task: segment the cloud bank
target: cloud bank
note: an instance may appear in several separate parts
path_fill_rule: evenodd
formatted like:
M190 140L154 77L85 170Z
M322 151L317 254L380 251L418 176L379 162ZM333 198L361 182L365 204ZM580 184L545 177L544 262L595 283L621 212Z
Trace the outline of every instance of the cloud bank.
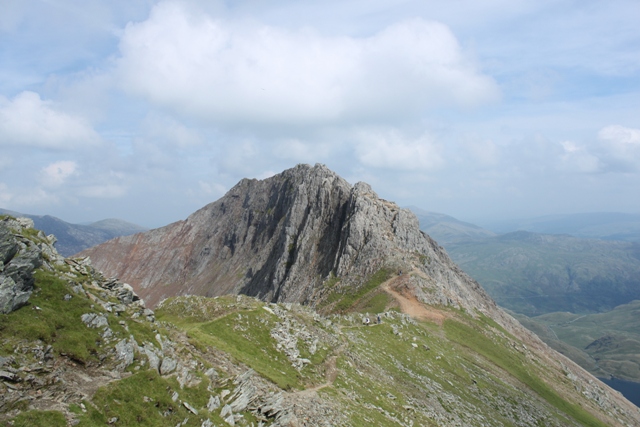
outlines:
M53 102L41 100L39 94L29 91L24 91L17 95L11 100L0 97L0 145L13 145L62 150L97 144L100 138L89 123L82 118L60 111Z
M216 123L234 122L251 123L331 123L349 120L372 120L421 113L425 108L478 105L499 98L499 89L493 79L481 73L464 52L448 27L440 23L417 18L393 24L368 37L327 37L310 28L293 30L244 21L222 21L177 2L162 2L155 7L146 21L128 24L121 39L118 72L125 90L171 110Z

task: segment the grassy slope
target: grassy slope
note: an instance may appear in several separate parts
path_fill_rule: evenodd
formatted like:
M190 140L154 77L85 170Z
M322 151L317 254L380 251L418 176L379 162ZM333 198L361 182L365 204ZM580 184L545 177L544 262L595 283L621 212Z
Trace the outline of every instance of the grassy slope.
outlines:
M521 417L527 416L549 425L572 425L599 426L603 425L546 383L549 379L544 367L529 360L526 354L513 348L511 337L488 319L473 319L459 312L452 312L444 326L408 321L400 314L389 314L381 325L362 327L358 316L335 316L332 325L317 322L311 312L291 310L287 315L299 326L320 335L332 333L340 336L311 356L303 343L299 343L302 355L312 362L300 371L293 369L269 332L280 319L260 303L244 297L244 304L236 304L236 297L212 299L200 298L179 298L155 314L176 333L185 332L192 346L205 352L212 348L221 350L282 388L292 391L318 385L324 382L324 366L328 355L336 352L339 343L348 343L340 353L337 362L338 376L334 383L318 391L322 396L340 407L350 426L392 426L411 421L416 425L435 426L455 420L466 425L516 425ZM209 413L204 408L209 397L222 389L198 371L194 373L201 381L193 386L181 387L173 377L161 377L155 372L144 369L143 358L138 358L130 370L136 374L101 388L90 402L86 402L87 411L79 413L80 426L102 426L113 417L118 417L118 425L174 426L187 419L185 426L199 426L206 417L215 423L223 423L218 413ZM185 400L201 412L194 417L179 402ZM181 400L174 403L171 395L178 392ZM30 413L15 421L28 417L39 418L38 413ZM160 333L169 333L162 327L158 327ZM246 412L245 419L250 420L252 415Z

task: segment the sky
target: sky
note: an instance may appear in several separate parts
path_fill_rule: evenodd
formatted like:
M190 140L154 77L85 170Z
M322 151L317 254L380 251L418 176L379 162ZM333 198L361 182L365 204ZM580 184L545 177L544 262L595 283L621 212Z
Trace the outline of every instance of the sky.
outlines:
M152 228L177 221L221 197L243 177L263 179L301 163L323 163L353 184L365 180L382 198L476 223L561 213L604 212L640 213L640 2L636 0L339 0L311 1L205 0L0 0L0 207L28 214L52 215L74 224L115 217Z

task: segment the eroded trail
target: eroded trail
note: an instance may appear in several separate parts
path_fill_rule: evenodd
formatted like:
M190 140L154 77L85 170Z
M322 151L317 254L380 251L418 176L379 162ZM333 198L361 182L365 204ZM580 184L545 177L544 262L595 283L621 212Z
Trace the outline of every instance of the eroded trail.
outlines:
M326 382L322 384L302 390L297 394L304 395L310 395L322 389L327 387L332 386L338 375L337 362L338 358L346 348L348 344L345 340L337 349L332 356L328 357L325 363L325 378Z
M407 314L413 318L420 320L432 321L438 324L442 324L445 317L442 313L434 310L430 310L415 297L410 291L406 283L407 276L398 276L384 282L380 287L391 296L399 303L402 313Z

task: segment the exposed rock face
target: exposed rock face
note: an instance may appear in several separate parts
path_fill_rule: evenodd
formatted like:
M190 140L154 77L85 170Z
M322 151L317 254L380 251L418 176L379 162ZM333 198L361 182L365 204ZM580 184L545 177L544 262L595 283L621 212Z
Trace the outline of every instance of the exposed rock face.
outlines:
M370 275L382 268L404 271L420 270L422 277L416 285L422 290L421 297L427 302L491 311L494 305L481 288L452 263L442 248L420 230L418 221L413 213L378 197L368 184L358 183L353 186L324 166L299 165L263 181L243 179L221 199L204 207L186 219L145 233L115 239L81 253L91 256L93 264L105 273L127 281L151 307L164 298L181 294L213 296L234 293L241 293L272 302L318 303L326 293L323 284L331 276L338 277L341 289L352 289L362 285Z
M33 290L34 284L33 271L43 264L43 249L28 239L22 237L18 232L26 228L33 229L33 221L24 218L18 219L6 218L0 221L0 313L6 314L15 310L26 304ZM53 244L54 239L50 242L40 231L40 238L45 242Z

